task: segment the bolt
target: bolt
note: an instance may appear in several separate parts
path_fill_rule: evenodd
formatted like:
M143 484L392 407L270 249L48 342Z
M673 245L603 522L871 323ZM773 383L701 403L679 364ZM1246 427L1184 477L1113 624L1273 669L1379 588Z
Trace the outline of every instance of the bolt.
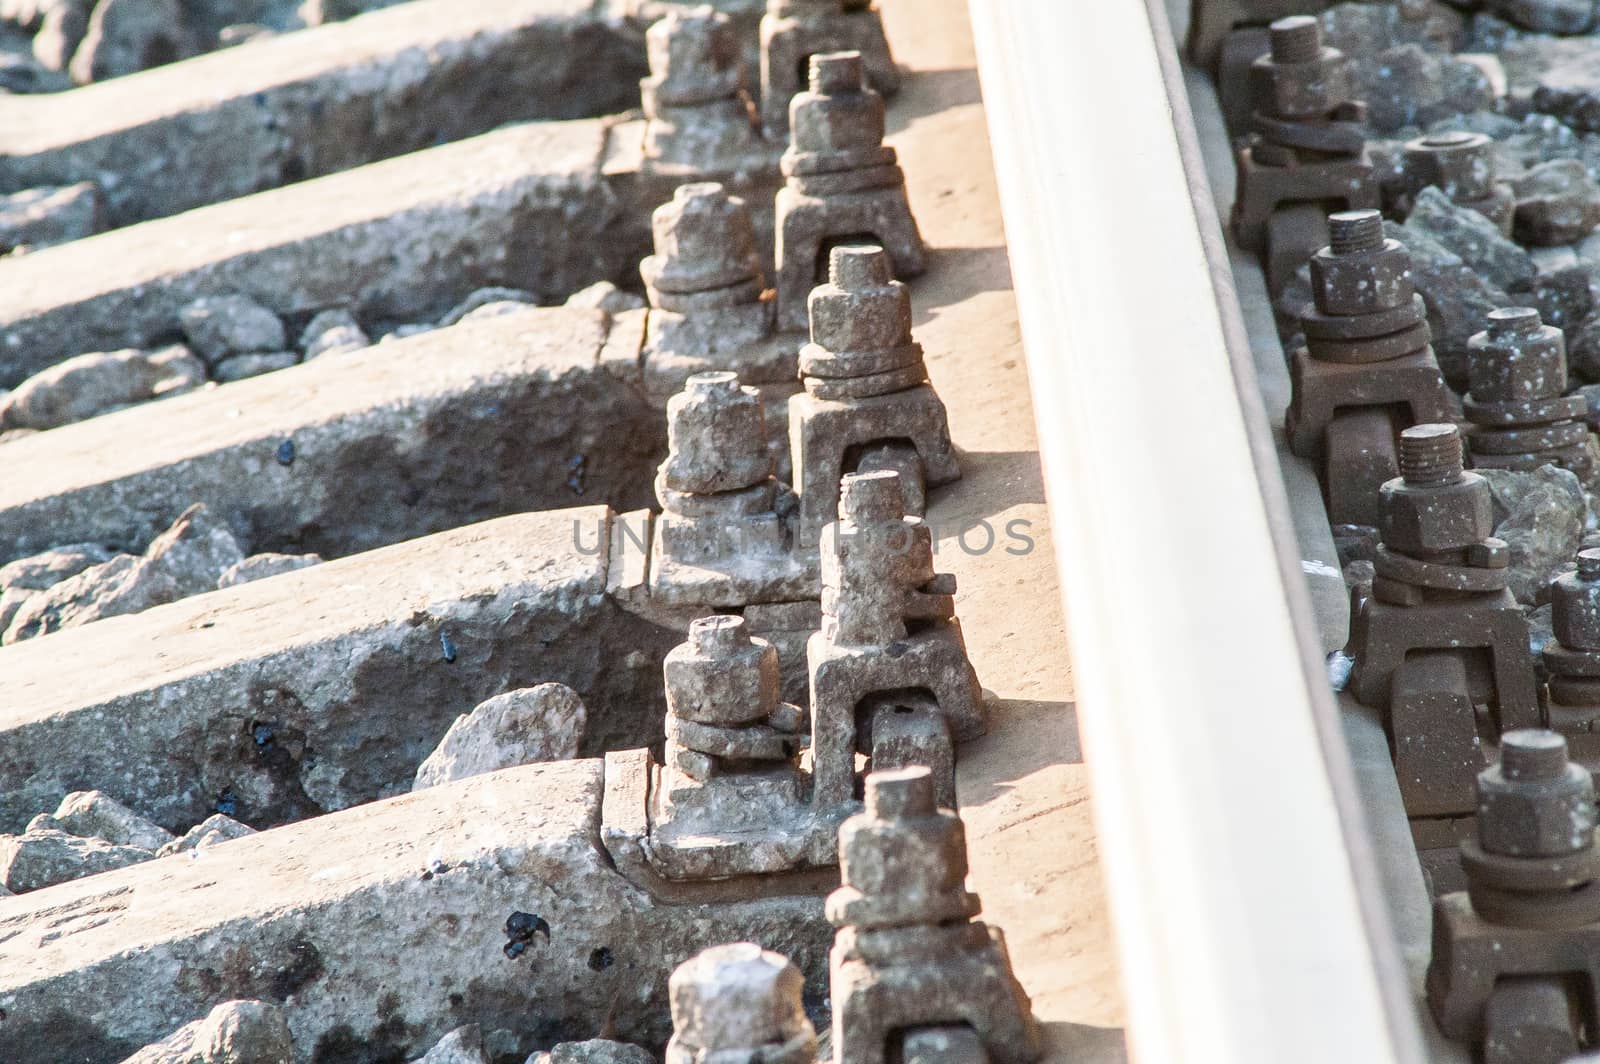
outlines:
M1586 549L1579 552L1577 556L1577 572L1579 577L1587 581L1593 581L1600 580L1600 549Z
M724 186L716 182L694 182L681 185L675 190L673 199L680 204L688 204L693 201L706 200L718 205L729 198Z
M1564 773L1568 758L1567 741L1557 733L1541 729L1519 729L1503 735L1501 741L1501 771L1507 780L1533 782L1559 779Z
M1542 729L1521 729L1502 734L1499 762L1480 773L1477 780L1478 831L1479 843L1487 852L1509 857L1544 858L1585 852L1593 846L1595 823L1595 787L1589 771L1569 760L1566 739L1557 733Z
M719 394L737 397L741 390L738 375L731 371L708 371L694 374L688 377L685 383L685 390L700 396L710 396Z
M865 806L868 815L876 819L889 820L933 815L937 811L934 782L931 770L926 766L913 766L904 769L877 771L867 776Z
M829 280L832 285L846 291L856 292L870 288L888 286L893 280L892 264L887 253L881 246L841 246L832 248L829 267Z
M1385 241L1381 215L1375 208L1332 213L1328 219L1330 230L1330 245L1332 253L1338 256L1381 250Z
M1543 324L1538 309L1526 307L1498 308L1489 312L1487 316L1489 333L1496 338L1503 337L1536 335Z
M1318 58L1321 51L1321 33L1319 21L1314 16L1298 15L1283 18L1271 23L1269 27L1270 48L1272 61L1278 64L1293 64L1309 62Z
M864 85L862 56L859 52L849 51L820 54L812 57L809 73L809 86L811 93L818 95L833 95L860 91Z
M1458 482L1464 473L1461 435L1457 426L1449 424L1425 424L1406 429L1401 433L1399 461L1401 474L1407 485L1422 487L1443 485Z
M746 623L743 617L734 615L714 615L693 620L690 627L690 640L696 652L709 657L731 657L750 643L746 633Z
M841 480L840 517L860 525L898 520L905 516L904 501L899 474L892 470L879 470L871 472L848 474Z

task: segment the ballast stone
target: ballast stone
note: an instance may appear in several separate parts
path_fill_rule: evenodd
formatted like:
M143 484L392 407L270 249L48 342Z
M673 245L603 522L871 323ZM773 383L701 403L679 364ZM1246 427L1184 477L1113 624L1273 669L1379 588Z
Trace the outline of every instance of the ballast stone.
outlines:
M98 189L91 181L81 181L70 185L32 188L0 196L0 250L8 251L23 246L34 249L60 244L92 235L101 229Z
M529 763L566 760L576 757L587 722L587 711L577 693L561 683L549 683L508 692L479 704L471 713L457 717L440 743L417 770L413 791L476 775Z
M40 592L93 566L111 560L117 553L97 544L76 544L64 546L32 556L20 559L0 568L0 637L5 632L23 606Z
M643 298L633 293L624 291L611 281L598 281L572 294L564 303L567 308L598 309L610 315L646 308L647 304Z
M1512 593L1523 606L1536 606L1550 599L1550 581L1575 558L1581 545L1588 513L1588 500L1576 474L1551 464L1529 471L1482 468L1474 470L1487 481L1494 500L1494 536L1506 542L1510 549L1509 580Z
M294 1048L285 1010L282 1006L260 1000L236 1000L222 1003L201 1019L185 1025L161 1041L150 1045L127 1058L122 1064L292 1064Z
M484 1048L481 1028L476 1023L454 1029L425 1054L411 1064L491 1064Z
M439 327L448 327L459 323L483 308L502 303L536 305L538 299L533 293L520 289L504 287L488 287L478 289L472 292L463 300L443 315L438 322Z
M115 553L99 543L78 543L59 546L43 552L18 559L0 567L0 589L44 590L93 566L110 560Z
M592 1039L587 1041L558 1043L549 1050L536 1053L527 1058L524 1064L655 1064L655 1058L649 1051L638 1045L601 1039Z
M361 349L370 346L371 341L354 315L344 308L321 311L313 317L302 332L298 342L304 359L308 361L327 354L339 354Z
M38 6L39 27L33 41L33 53L37 62L46 69L65 74L77 50L87 33L92 7L92 0L50 0Z
M145 69L185 58L197 50L195 41L188 32L179 0L99 0L90 18L85 36L73 56L68 70L74 81L81 85L135 73Z
M43 828L28 831L20 835L0 835L0 883L13 893L22 894L150 860L156 853L144 848L114 844L101 839L76 836L60 830Z
M1525 250L1502 235L1494 223L1478 212L1455 204L1437 186L1427 186L1417 194L1414 206L1405 223L1408 230L1425 232L1498 287L1508 289L1532 282L1537 272L1533 260Z
M121 555L84 571L25 601L0 640L7 645L50 633L145 609L214 589L224 572L244 559L244 554L228 527L213 518L202 503L191 506L139 556Z
M219 361L214 370L215 378L220 382L226 383L242 380L292 367L300 361L299 356L291 351L238 355Z
M217 583L217 589L224 589L323 563L323 559L318 554L303 554L263 553L251 556L231 566L222 574Z
M168 842L158 851L157 856L162 857L195 851L206 847L256 834L256 830L224 814L217 812L192 828L181 837Z
M0 428L46 431L156 398L170 397L191 390L205 381L205 368L180 344L156 353L134 349L78 355L32 376L0 400Z
M29 830L52 829L85 838L97 838L116 845L129 846L155 851L174 841L173 835L100 791L79 791L67 795L53 813L39 817L29 824Z
M283 351L288 344L284 325L274 313L250 297L235 293L203 297L183 307L178 314L179 322L192 347L206 360L214 364L236 355Z

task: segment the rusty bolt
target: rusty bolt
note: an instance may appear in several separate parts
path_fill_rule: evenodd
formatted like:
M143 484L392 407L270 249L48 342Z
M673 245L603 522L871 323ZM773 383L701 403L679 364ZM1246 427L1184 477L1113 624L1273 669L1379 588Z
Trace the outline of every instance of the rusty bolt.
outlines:
M809 72L809 90L796 95L790 104L792 153L833 156L867 151L873 162L880 162L874 152L881 150L886 130L886 107L881 96L866 84L862 58L859 52L837 52L812 56Z
M655 253L641 262L641 274L648 285L669 293L696 293L746 283L762 274L751 217L744 201L716 183L702 182L678 186L672 199L653 210L652 231Z
M1469 339L1469 382L1472 399L1479 403L1503 403L1558 397L1566 390L1567 376L1564 337L1560 329L1543 324L1538 309L1523 307L1497 309L1488 313L1488 328Z
M891 260L884 248L873 246L835 247L831 253L829 282L812 290L808 302L812 341L832 353L860 353L885 351L911 342L912 312L909 289L894 278Z
M1433 424L1412 427L1401 433L1399 458L1402 476L1384 483L1380 489L1379 531L1384 546L1403 553L1420 555L1468 549L1493 534L1490 486L1480 475L1464 471L1460 430L1455 425Z
M1581 650L1600 650L1600 549L1584 549L1577 555L1577 570L1565 573L1552 581L1553 628L1556 639L1564 647Z
M1426 135L1408 142L1404 146L1405 167L1411 184L1418 188L1435 185L1453 201L1477 201L1493 196L1495 189L1495 172L1489 137L1464 131L1446 131Z
M648 107L670 107L702 105L733 97L742 86L743 74L738 34L730 17L706 6L685 11L674 10L650 26L646 34L647 54L651 75L640 83Z
M1333 213L1329 218L1331 245L1316 252L1310 262L1314 298L1317 308L1326 315L1350 316L1397 309L1411 304L1414 294L1410 273L1410 257L1403 245L1384 236L1381 215L1374 209Z
M767 432L762 400L755 388L742 387L736 374L724 370L690 375L683 390L667 403L669 455L662 467L661 484L674 491L707 494L741 490L761 483L773 474L773 461L766 447Z
M850 925L867 929L942 922L971 916L973 901L963 888L968 866L964 826L955 814L937 808L934 778L926 765L872 772L866 779L864 812L847 820L840 829L839 846L842 887L831 895L827 904L828 918L837 926Z
M1254 61L1250 74L1257 110L1285 119L1322 117L1351 99L1353 88L1346 57L1339 50L1322 45L1320 24L1315 17L1300 15L1280 19L1269 26L1270 52Z
M1538 858L1563 856L1583 852L1592 847L1596 821L1594 784L1588 770L1569 760L1566 739L1546 729L1519 729L1501 736L1500 761L1479 773L1477 830L1481 847L1488 853L1504 856Z
M668 653L664 662L665 691L669 712L674 716L697 723L717 725L737 725L766 720L779 702L779 664L776 649L766 640L750 636L743 617L716 614L692 621L688 640Z

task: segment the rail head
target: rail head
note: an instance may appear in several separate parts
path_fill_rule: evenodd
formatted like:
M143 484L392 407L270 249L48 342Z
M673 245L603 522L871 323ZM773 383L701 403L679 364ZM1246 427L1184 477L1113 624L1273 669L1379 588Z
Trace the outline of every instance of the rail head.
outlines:
M1173 41L1159 3L1062 4L1057 0L970 0L1061 573L1082 731L1136 1059L1165 1062L1412 1064L1422 1059L1419 1028L1364 837L1350 764L1326 682L1283 489L1185 100Z

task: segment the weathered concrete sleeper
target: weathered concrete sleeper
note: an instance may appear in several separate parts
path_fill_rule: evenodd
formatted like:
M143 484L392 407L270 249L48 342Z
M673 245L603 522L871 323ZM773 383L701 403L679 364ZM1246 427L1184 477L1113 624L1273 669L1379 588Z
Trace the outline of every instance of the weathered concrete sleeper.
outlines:
M659 739L664 710L658 662L679 637L616 607L605 596L608 557L575 550L574 536L604 533L610 515L602 506L506 517L0 649L0 831L14 831L73 791L98 789L169 829L181 831L219 810L259 828L410 790L415 771L460 713L503 691L556 680L578 690L589 710L581 751L593 753Z
M624 880L596 845L603 765L592 759L509 769L212 847L199 860L180 855L0 902L0 1041L13 1059L111 1064L231 997L294 1003L288 1015L298 1060L414 1059L449 1030L471 1022L518 1037L517 1060L534 1048L605 1029L610 1037L658 1045L671 1033L666 978L677 962L715 944L754 939L786 954L821 992L829 930L817 895L677 906L658 904ZM551 931L508 942L507 923L514 913L541 918Z
M641 31L597 14L593 0L418 0L359 19L264 40L61 94L0 97L0 188L8 190L93 180L103 192L109 223L115 227L167 215L481 133L511 121L587 117L618 112L638 104L638 79L647 71Z
M652 471L667 451L662 416L610 369L614 349L627 373L637 369L644 313L609 318L597 311L531 308L516 314L461 325L72 425L6 444L7 475L0 482L0 563L66 542L147 543L193 502L203 502L254 552L286 550L335 557L507 513L602 501L622 509L646 504Z
M333 306L351 311L365 321L430 322L477 288L498 285L524 289L542 298L561 297L600 279L625 280L650 248L649 204L633 204L601 171L609 127L604 120L523 124L456 143L0 262L0 388L81 352L153 346L157 340L178 337L179 311L198 297L243 293L283 318L304 319Z

